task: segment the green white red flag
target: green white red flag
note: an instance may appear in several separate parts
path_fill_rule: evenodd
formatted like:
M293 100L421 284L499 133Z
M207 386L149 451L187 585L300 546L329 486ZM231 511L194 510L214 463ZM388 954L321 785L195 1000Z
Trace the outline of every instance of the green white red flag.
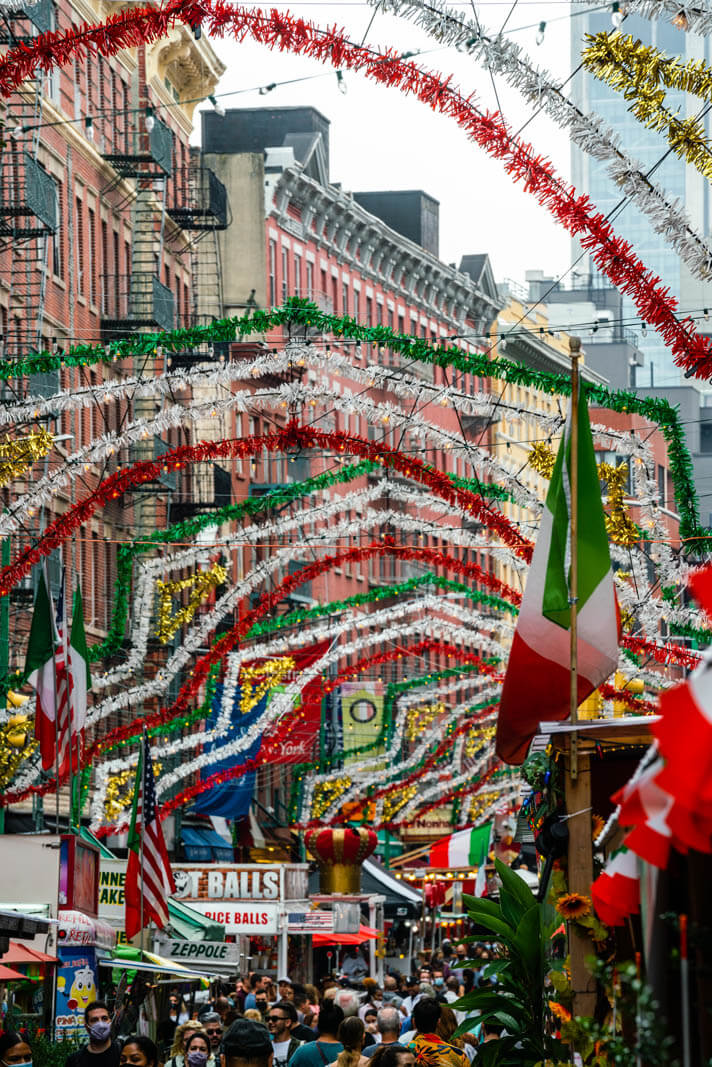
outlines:
M493 824L489 823L479 827L467 829L448 836L437 841L431 847L429 855L429 865L433 867L445 868L466 867L479 867L485 865L489 849Z
M496 742L497 755L508 764L522 764L541 720L564 720L570 712L570 618L571 420L570 410L543 511L501 695ZM578 521L577 544L578 574L577 626L578 647L578 703L583 702L614 670L618 660L619 623L597 466L585 397L578 404Z
M36 691L35 737L39 743L43 770L48 770L55 765L57 700L55 676L55 632L52 603L43 572L41 572L35 600L25 664L28 681Z

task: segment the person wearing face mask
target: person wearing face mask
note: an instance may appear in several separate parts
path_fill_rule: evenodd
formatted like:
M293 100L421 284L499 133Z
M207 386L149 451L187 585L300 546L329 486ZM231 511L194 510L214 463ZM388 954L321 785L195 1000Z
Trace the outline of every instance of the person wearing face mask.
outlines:
M111 1020L106 1003L97 1000L89 1004L85 1010L84 1017L84 1024L89 1036L89 1043L78 1051L70 1055L67 1059L65 1067L119 1067L120 1055L120 1046L111 1038Z
M159 1067L159 1056L157 1047L151 1039L143 1035L131 1035L125 1041L120 1054L120 1067Z
M185 1044L185 1050L184 1055L185 1067L215 1067L215 1058L211 1048L210 1039L204 1031L194 1031L188 1037Z
M12 1032L5 1032L0 1039L0 1063L5 1067L33 1067L33 1056L31 1047L22 1036Z

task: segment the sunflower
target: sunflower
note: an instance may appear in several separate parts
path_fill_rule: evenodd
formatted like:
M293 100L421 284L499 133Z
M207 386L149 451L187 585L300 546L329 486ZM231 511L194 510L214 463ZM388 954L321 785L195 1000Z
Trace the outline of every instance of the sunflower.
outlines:
M570 1012L561 1004L557 1002L549 1001L549 1007L552 1013L559 1022L564 1023L571 1020L572 1017Z
M605 825L605 820L598 814L594 813L592 816L592 839L595 841L602 831Z
M565 919L577 920L591 913L592 903L589 897L575 892L570 892L561 895L556 901L555 906L558 913Z

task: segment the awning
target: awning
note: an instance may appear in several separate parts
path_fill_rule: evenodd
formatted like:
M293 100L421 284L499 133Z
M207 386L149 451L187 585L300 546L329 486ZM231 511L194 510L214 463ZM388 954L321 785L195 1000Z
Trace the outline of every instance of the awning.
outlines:
M233 845L213 829L203 828L195 828L183 826L180 832L187 860L192 861L203 861L220 860L232 862L234 857Z
M225 927L221 925L184 903L173 898L168 898L169 921L172 929L179 936L188 940L225 941Z
M56 963L58 958L46 954L38 950L10 941L9 948L7 952L3 954L1 962L4 964L35 964Z
M97 918L92 918L79 911L68 909L59 909L58 914L58 942L65 946L92 945L105 948L113 948L116 942L116 930L107 923Z
M206 970L200 971L180 964L147 950L141 950L130 945L122 945L117 947L113 958L109 958L99 961L100 966L111 967L127 970L144 970L156 973L164 973L176 976L181 976L205 981L215 976L219 972Z
M312 934L312 946L325 946L338 944L357 945L361 944L369 940L375 939L380 936L380 931L362 924L360 925L359 933L347 934Z
M108 859L116 859L115 855L108 847L87 828L82 826L78 832L79 837L88 843L92 844L99 850L101 857ZM76 828L72 831L76 833Z
M21 973L3 965L0 965L0 981L21 980L25 980L26 976Z
M402 881L397 879L380 865L372 860L366 860L362 865L361 892L367 894L382 894L386 896L386 901L384 907L384 917L394 920L403 919L411 919L419 917L422 909L422 895L415 892Z

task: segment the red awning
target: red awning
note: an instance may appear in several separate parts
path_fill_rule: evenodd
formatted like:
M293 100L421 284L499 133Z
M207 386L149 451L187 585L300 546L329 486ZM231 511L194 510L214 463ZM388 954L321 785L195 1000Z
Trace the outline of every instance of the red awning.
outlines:
M10 968L0 964L0 981L5 981L21 979L26 979L26 976Z
M360 928L358 933L348 934L312 934L312 942L314 946L325 946L337 944L357 945L376 938L380 936L380 931L361 924Z
M58 958L46 954L40 951L14 941L10 941L9 948L7 952L3 954L0 960L0 964L21 964L56 963Z

